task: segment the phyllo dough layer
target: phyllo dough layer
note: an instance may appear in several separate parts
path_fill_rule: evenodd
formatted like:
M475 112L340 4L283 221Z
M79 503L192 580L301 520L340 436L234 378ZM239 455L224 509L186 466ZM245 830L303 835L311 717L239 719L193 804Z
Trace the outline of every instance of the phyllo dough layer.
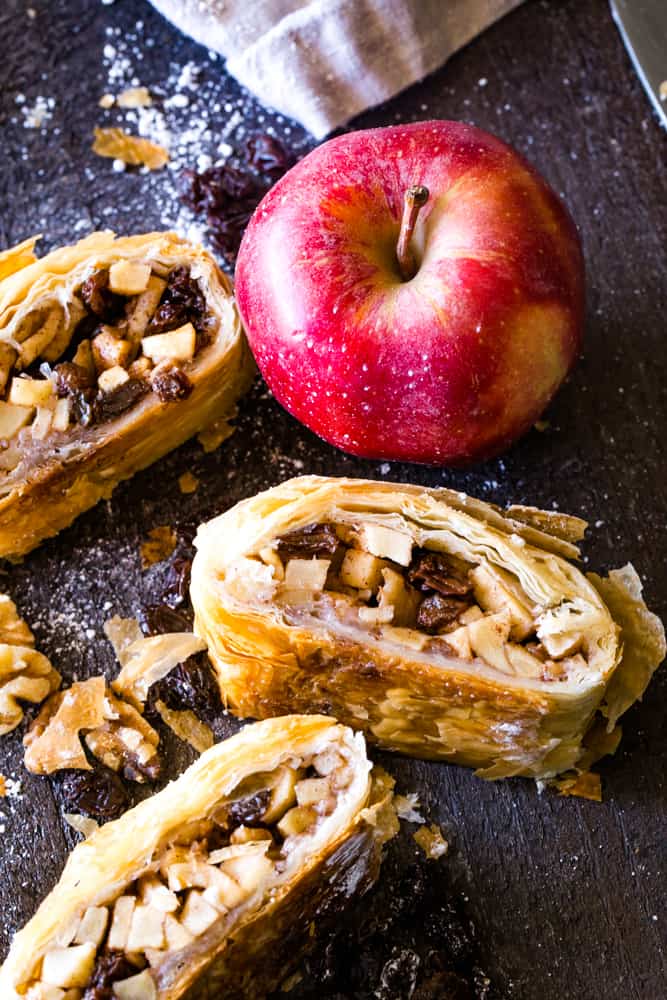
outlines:
M378 875L382 844L397 831L391 779L381 771L371 771L362 736L322 716L294 716L257 723L209 750L176 781L75 847L59 882L24 929L16 935L0 976L0 996L45 1000L86 1000L103 992L125 1000L174 1000L179 997L261 998L289 975L321 926L338 914L352 895L366 890Z
M197 632L207 641L224 699L238 715L260 718L289 711L328 711L384 747L419 757L449 760L477 767L486 778L512 775L553 776L575 766L584 767L615 743L611 735L619 716L641 695L665 653L664 628L643 604L639 580L632 567L612 572L607 580L584 576L571 562L586 523L577 518L516 506L505 511L449 490L357 480L302 477L248 499L200 528L191 582Z
M118 482L134 474L215 421L233 415L236 400L249 385L254 370L228 281L203 247L189 243L172 233L153 233L117 239L112 232L99 232L36 260L32 252L34 240L0 254L0 557L17 558L73 521L76 516L110 494Z

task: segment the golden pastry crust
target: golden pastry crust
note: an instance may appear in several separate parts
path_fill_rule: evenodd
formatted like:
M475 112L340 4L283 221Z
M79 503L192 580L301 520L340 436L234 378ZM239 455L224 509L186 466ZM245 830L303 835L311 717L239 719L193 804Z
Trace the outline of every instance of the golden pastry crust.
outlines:
M423 758L444 759L472 766L488 779L514 775L549 777L591 760L583 742L598 710L608 715L611 729L621 711L641 694L666 651L661 622L645 608L637 589L618 606L618 580L591 582L563 556L573 557L585 522L527 508L510 508L508 513L453 491L357 480L302 477L246 500L199 529L192 579L195 631L207 642L224 700L238 716L261 718L288 711L329 711L385 748ZM379 569L388 565L405 574L413 545L446 553L456 564L467 566L475 582L467 614L434 637L414 629L414 609L410 627L391 619L392 609L383 607L382 587L365 607L368 592L337 586L309 598L288 587L289 565L284 565L277 540L316 524L331 524L359 558L359 537L378 526L391 529L408 545L406 561L375 560ZM320 563L328 581L337 566L335 555L299 564L298 571L312 574ZM480 651L480 619L484 622L489 653ZM500 592L511 602L507 611L495 603ZM480 575L479 567L494 579L495 592ZM421 594L408 586L410 600L421 601Z
M185 264L202 289L209 314L217 321L210 343L197 352L188 367L188 375L193 387L189 397L166 402L150 391L113 419L87 427L75 423L30 442L29 453L23 448L18 464L0 476L0 557L18 558L71 523L77 515L111 494L115 486L214 422L232 413L237 399L249 387L255 367L246 344L228 281L203 247L191 244L172 233L152 233L117 239L112 232L96 232L73 246L63 247L37 260L32 253L33 240L0 256L0 350L21 364L22 334L28 316L59 309L68 327L77 290L92 273L121 262L151 264L165 272Z
M223 909L214 923L183 946L167 952L158 962L148 948L151 965L144 971L155 986L157 1000L215 996L262 997L292 970L312 937L312 921L319 927L329 912L339 910L351 895L367 888L378 875L382 844L398 830L392 803L392 781L382 772L370 775L362 737L321 716L293 716L250 725L232 738L210 749L177 780L118 819L99 829L73 850L60 880L29 923L15 937L8 957L0 972L0 994L7 1000L24 995L40 974L42 959L82 916L99 917L99 908L112 906L135 879L146 888L146 871L160 872L159 864L170 864L169 891L148 875L148 891L161 894L162 920L176 909L169 901L187 878L189 863L174 865L168 860L186 849L170 845L184 843L185 831L193 831L219 814L243 783L301 760L320 760L331 751L347 769L347 782L333 812L325 813L314 831L283 845L284 864L275 868L260 896L250 898L239 911ZM241 844L249 829L242 826L231 844L241 845L216 852L222 856L256 850L259 844Z

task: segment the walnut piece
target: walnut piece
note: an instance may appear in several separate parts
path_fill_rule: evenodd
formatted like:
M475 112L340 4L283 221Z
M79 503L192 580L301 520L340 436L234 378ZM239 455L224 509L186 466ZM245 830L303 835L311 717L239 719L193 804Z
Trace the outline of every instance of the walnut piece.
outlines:
M61 676L46 657L33 648L34 638L28 626L19 616L15 605L7 595L0 595L0 736L13 731L22 721L24 714L20 701L27 701L37 704L56 691L61 682Z

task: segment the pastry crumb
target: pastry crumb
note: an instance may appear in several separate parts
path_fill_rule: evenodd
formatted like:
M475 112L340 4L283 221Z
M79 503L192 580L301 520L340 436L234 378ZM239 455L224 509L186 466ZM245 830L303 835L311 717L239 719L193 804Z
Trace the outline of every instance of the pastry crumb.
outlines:
M118 106L126 109L142 107L149 107L152 103L152 98L147 87L143 86L137 86L128 88L119 94L116 99Z
M115 104L115 99L113 95L109 93L104 93L98 102L98 106L104 109L109 109Z
M555 781L554 784L561 796L572 796L584 798L594 801L602 802L601 781L599 774L588 771L572 777L564 778Z
M417 793L410 793L406 795L395 795L394 802L397 814L399 818L408 822L418 823L422 824L426 822L424 818L419 811L420 807L419 797Z
M180 492L184 494L190 494L195 492L199 485L199 479L190 472L188 471L179 476L178 483Z
M197 439L206 453L214 451L226 440L233 434L236 428L230 422L236 415L236 411L234 413L213 423L198 434Z
M169 153L164 147L150 140L129 134L119 127L100 128L96 127L94 131L95 136L92 148L97 155L121 161L127 164L137 166L142 165L151 170L158 170L165 166L169 159Z
M177 535L173 528L167 524L153 528L149 533L148 538L141 545L141 563L144 570L154 564L166 560L173 552L177 543Z
M447 854L449 849L449 843L443 836L441 831L437 824L432 823L428 826L423 826L412 835L418 845L424 852L427 858L435 860Z
M662 101L667 101L667 79L662 81L659 87L659 96Z

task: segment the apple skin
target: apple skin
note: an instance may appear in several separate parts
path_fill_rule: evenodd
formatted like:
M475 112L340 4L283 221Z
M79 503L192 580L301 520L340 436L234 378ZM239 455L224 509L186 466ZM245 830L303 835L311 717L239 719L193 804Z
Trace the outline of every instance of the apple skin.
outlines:
M500 140L468 124L437 120L344 134L314 149L274 186L259 205L244 235L236 266L236 295L251 347L264 378L280 403L315 433L342 450L362 457L442 465L467 463L497 454L533 425L569 371L581 346L584 312L584 263L576 228L558 196L523 158ZM397 267L396 250L405 190L415 184L425 185L431 194L418 219L413 242L420 265L414 278L404 282Z

